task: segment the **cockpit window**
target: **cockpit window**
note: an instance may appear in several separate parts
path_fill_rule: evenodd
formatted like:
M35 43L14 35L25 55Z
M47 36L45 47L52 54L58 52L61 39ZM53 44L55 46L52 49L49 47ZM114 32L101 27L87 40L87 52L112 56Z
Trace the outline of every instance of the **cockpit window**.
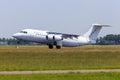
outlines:
M23 33L27 34L27 32L25 31L20 31L20 33Z

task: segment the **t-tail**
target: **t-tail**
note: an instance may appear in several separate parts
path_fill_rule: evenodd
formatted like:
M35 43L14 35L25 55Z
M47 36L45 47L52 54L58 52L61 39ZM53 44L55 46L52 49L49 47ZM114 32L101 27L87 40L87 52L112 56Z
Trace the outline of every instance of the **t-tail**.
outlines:
M102 28L103 27L110 27L110 25L106 25L98 24L93 24L91 28L90 28L88 32L86 32L83 36L87 38L88 40L89 38L90 43L96 43L96 40L98 35Z

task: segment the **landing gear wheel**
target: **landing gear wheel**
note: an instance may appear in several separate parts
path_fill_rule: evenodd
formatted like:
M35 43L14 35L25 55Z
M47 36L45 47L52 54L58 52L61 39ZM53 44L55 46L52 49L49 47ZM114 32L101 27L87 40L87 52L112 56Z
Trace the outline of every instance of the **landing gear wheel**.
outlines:
M61 49L61 46L56 46L57 49Z
M49 47L48 45L49 49L53 49L53 45L49 45Z
M17 45L21 44L20 43L20 41L17 41Z
M19 47L20 41L17 41L16 48L19 49Z

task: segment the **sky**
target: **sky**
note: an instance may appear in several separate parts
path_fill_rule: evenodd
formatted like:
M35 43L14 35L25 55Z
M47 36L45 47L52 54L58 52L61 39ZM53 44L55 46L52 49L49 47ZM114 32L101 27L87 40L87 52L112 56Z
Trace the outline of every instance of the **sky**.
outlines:
M11 38L14 33L21 31L21 30L30 28L33 29L37 29L44 30L53 31L65 33L76 34L83 34L88 31L89 28L95 23L104 24L108 24L112 26L113 27L102 29L100 36L103 36L109 34L120 34L120 0L0 0L0 37Z

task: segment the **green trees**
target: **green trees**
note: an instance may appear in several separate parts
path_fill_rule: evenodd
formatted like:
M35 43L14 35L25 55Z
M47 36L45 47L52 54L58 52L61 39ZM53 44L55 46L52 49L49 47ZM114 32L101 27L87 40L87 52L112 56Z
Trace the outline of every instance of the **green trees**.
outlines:
M112 34L108 34L110 35L107 35L103 37L98 38L96 42L96 44L103 45L119 45L120 43L120 34L116 35Z
M18 44L18 40L17 40L14 38L0 38L0 45L17 45ZM33 43L25 41L24 41L20 41L19 44L22 45L29 45Z

